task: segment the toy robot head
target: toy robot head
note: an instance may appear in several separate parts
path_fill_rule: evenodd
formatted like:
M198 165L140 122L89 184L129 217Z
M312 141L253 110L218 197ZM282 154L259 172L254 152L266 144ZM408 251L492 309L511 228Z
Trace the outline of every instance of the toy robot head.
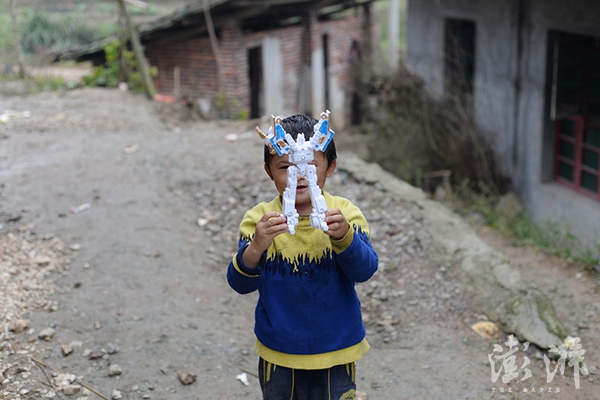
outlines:
M306 141L315 135L315 126L320 122L314 118L305 115L299 114L282 119L280 125L286 133L290 134L294 140L297 140L298 134L303 133ZM337 158L337 153L335 143L333 139L330 139L326 144L322 144L323 148L326 145L324 153L330 166ZM264 164L268 167L274 155L279 153L271 146L265 145L264 152ZM316 147L315 145L315 150L320 150Z

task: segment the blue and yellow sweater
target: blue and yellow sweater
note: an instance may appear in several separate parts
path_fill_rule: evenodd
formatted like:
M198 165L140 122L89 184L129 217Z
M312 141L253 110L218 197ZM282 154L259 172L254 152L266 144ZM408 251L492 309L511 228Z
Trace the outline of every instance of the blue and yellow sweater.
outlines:
M271 211L282 212L280 196L268 203L260 203L246 213L240 226L239 250L229 265L227 276L230 286L239 293L244 294L259 290L259 297L255 313L255 332L257 339L257 352L264 359L274 364L297 369L321 369L356 361L368 350L369 346L365 339L365 330L362 320L360 303L353 283L367 281L377 269L378 257L370 244L367 222L360 210L348 200L323 192L328 208L340 208L351 227L347 235L340 240L333 240L322 231L311 227L309 217L301 217L294 236L287 233L277 236L270 247L263 255L257 268L250 268L243 264L242 254L253 237L257 221L266 213Z

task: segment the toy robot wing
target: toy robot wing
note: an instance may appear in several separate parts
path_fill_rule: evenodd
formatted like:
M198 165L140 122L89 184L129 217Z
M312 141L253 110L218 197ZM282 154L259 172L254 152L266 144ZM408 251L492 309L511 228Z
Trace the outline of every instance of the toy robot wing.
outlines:
M312 148L316 151L325 151L332 139L336 132L330 129L329 122L329 115L331 111L327 110L321 113L321 117L317 124L314 127L314 135L311 137L310 141Z

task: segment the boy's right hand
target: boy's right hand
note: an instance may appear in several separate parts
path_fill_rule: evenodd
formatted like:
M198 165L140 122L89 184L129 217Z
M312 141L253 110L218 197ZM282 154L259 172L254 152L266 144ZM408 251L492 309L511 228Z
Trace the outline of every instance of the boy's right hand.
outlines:
M243 260L247 267L253 268L257 266L264 252L269 248L275 237L283 233L288 232L288 228L285 216L276 212L268 212L262 216L256 225L254 237L244 252L243 256Z

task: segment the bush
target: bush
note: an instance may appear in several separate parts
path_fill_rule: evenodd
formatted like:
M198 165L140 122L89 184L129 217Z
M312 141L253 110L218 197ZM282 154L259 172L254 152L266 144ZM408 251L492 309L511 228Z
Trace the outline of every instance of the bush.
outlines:
M106 62L104 66L98 66L93 69L92 74L84 77L83 81L86 86L117 87L121 82L125 82L132 91L143 93L144 89L143 79L141 74L137 68L137 61L132 51L126 49L124 43L118 40L111 42L104 47ZM150 70L151 75L155 76L158 70L153 66Z
M463 95L455 98L435 99L425 90L422 80L401 66L392 76L372 76L362 85L362 104L367 109L363 130L371 135L370 146L370 159L378 163L384 168L404 180L420 186L420 178L424 172L448 169L452 171L452 181L454 185L465 183L474 190L487 193L500 194L506 190L506 180L499 172L491 146L486 141L476 123L469 106L469 99Z

